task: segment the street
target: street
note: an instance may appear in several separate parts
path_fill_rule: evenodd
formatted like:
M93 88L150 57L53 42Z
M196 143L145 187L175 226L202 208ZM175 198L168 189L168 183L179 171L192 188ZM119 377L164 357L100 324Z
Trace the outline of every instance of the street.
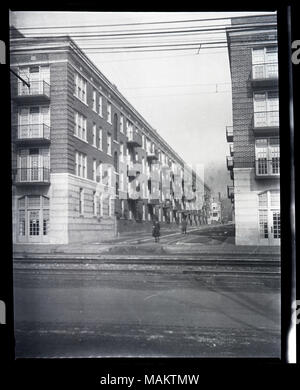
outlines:
M16 357L126 357L130 356L169 357L280 357L280 265L278 256L265 254L229 253L224 245L224 256L215 251L216 244L208 246L207 242L219 241L223 244L227 237L228 227L216 226L207 228L206 232L195 231L185 237L168 232L159 244L149 243L149 235L137 250L136 238L118 240L118 245L104 246L102 254L84 256L37 254L15 261L14 271L15 321ZM202 247L202 255L197 254L194 247L184 245L188 240L195 241L197 237L206 242ZM168 248L175 239L178 244L171 254ZM150 247L158 248L149 256ZM125 246L132 254L126 255Z

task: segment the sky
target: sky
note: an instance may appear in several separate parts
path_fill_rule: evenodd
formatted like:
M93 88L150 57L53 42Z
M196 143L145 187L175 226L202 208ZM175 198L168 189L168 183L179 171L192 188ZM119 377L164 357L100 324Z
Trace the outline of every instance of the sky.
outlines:
M227 185L231 183L226 166L226 155L229 155L229 148L225 134L226 125L232 125L231 81L227 48L205 49L204 45L200 46L200 42L212 40L226 40L225 34L221 32L216 33L202 32L192 36L171 34L167 37L158 36L138 38L112 38L111 34L127 31L165 28L176 29L191 29L199 27L230 25L230 20L199 21L199 19L224 18L243 15L260 14L265 12L240 12L236 13L228 12L158 12L92 12L19 12L11 12L11 24L18 28L26 27L21 31L24 35L54 33L69 34L107 78L117 86L119 90L147 121L188 164L204 164L205 181L211 186L214 193L220 192L225 196ZM115 49L118 53L104 53L111 50L102 47L168 44L198 43L189 50L181 50L138 52L131 52ZM121 26L104 26L115 24L173 21L180 21L180 23ZM106 33L106 37L99 38L75 37L83 33ZM52 29L39 29L40 26L54 28ZM196 19L198 22L189 22Z

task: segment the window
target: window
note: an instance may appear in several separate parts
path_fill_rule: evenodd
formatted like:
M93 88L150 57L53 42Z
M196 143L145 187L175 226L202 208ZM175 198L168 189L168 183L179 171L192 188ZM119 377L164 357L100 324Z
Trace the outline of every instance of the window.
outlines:
M280 175L280 155L279 138L260 138L255 140L255 149L256 169L256 173L258 176L271 175Z
M118 139L118 117L116 113L114 115L114 133L113 131L114 136L114 140L117 141Z
M107 154L111 155L112 154L111 141L111 135L108 134L107 137Z
M93 89L92 101L92 105L93 109L95 112L97 111L96 106L96 91L97 90Z
M93 181L96 181L97 165L97 163L96 159L93 159L93 163L92 172Z
M122 142L120 145L120 161L123 162L124 162L124 145Z
M124 217L124 200L121 200L121 217Z
M99 150L101 150L102 152L103 148L103 132L101 128L99 130Z
M30 107L19 107L18 112L18 139L37 138L43 138L50 139L50 111L49 106L32 106Z
M74 135L83 140L86 141L86 118L82 115L79 113L75 111L75 120Z
M98 146L96 144L96 124L93 124L93 128L92 132L93 131L92 135L92 139L93 145L94 147Z
M83 102L86 103L86 95L87 83L85 79L80 75L77 73L75 73L75 88L74 95Z
M49 231L49 198L44 196L37 196L34 195L30 196L24 196L18 199L18 232L19 236L25 237L40 236L44 236L48 235Z
M83 188L80 188L79 191L79 214L82 215L84 214L84 192Z
M110 124L112 123L111 110L111 103L108 102L107 105L107 122L111 123Z
M280 206L280 194L279 190L273 190L271 191L267 191L258 195L258 207L259 229L259 234L260 238L272 240L281 238L281 229Z
M49 148L30 148L28 149L19 149L17 157L17 169L17 182L48 182L50 179L50 155Z
M76 151L75 154L75 175L81 177L86 178L87 176L87 168L86 170L87 162L87 156L84 154L80 152Z
M27 66L19 68L19 75L24 79L30 83L30 89L20 79L18 85L19 90L18 91L19 95L26 95L30 94L32 95L45 94L50 96L50 69L48 65L43 65L39 66Z
M99 216L102 217L103 215L103 196L102 192L99 196Z
M102 118L103 116L103 99L102 95L99 95L99 99L98 108L99 114Z
M108 216L110 217L112 213L111 206L111 196L108 196Z
M142 148L145 149L145 136L143 133L142 138Z
M278 50L276 46L269 46L271 47L259 48L252 48L252 75L253 79L257 79L276 78L278 77Z
M120 118L120 132L123 133L124 133L124 117L121 113Z
M254 93L254 127L268 127L272 126L279 127L279 101L278 92L260 92L258 93Z
M97 216L97 198L96 191L93 191L93 215L96 216Z
M103 174L102 170L103 166L102 168L102 164L103 163L99 162L98 169L97 178L97 182L102 183L102 174Z

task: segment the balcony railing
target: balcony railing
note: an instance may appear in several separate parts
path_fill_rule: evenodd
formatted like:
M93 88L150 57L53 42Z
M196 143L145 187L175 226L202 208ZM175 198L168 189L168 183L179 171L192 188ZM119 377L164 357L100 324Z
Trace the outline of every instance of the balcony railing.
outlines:
M18 141L37 140L45 140L49 141L50 139L50 128L48 125L44 124L30 124L26 125L18 125L17 128L17 139Z
M128 136L127 144L136 147L141 147L142 145L142 136L138 133L134 131L134 132L129 133Z
M252 65L252 79L253 81L264 80L274 80L278 79L278 63L276 62L271 62L267 63L264 63Z
M148 150L147 153L147 159L150 160L157 160L159 159L158 152L155 148L154 150Z
M20 97L44 97L49 99L50 97L50 84L45 81L29 81L30 87L29 87L21 81L19 81L18 84L18 89L17 96Z
M228 156L226 157L227 163L227 168L228 170L232 170L234 165L234 161L232 156Z
M16 173L15 178L15 183L22 184L22 183L26 184L33 183L49 184L50 182L50 168L38 167L36 168L18 168L15 173Z
M226 136L227 142L233 142L233 126L226 126Z
M279 112L278 110L276 111L270 111L254 112L253 121L253 126L254 130L263 129L278 129L279 127Z
M279 177L280 173L280 157L274 157L270 159L264 158L259 158L255 160L255 170L256 176L257 178L266 177Z

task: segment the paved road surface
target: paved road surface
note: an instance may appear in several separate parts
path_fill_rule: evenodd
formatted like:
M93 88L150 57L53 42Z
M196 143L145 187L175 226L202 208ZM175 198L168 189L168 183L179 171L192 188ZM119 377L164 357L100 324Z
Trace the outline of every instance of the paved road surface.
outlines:
M278 277L267 276L256 271L252 274L241 274L237 271L228 275L218 274L217 269L210 273L194 272L180 272L180 267L173 266L162 270L150 269L146 271L140 270L62 270L37 269L29 271L18 269L14 271L15 301L16 353L18 357L85 357L120 356L205 356L211 357L242 356L278 357L280 353L280 281Z

